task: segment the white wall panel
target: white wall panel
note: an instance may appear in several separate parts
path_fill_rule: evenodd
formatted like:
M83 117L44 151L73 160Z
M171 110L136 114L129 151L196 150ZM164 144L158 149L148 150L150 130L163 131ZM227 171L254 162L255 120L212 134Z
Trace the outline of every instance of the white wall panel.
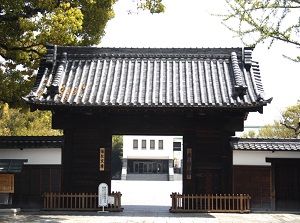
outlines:
M28 159L28 161L25 165L29 164L34 165L41 165L46 164L44 165L57 164L61 164L61 149L59 148L48 148L50 149L44 148L39 148L37 149L22 149L24 150L18 149L0 149L0 159Z
M300 158L300 152L292 151L274 151L276 152L269 151L248 151L234 150L233 153L233 165L256 165L269 166L272 164L266 162L266 158Z

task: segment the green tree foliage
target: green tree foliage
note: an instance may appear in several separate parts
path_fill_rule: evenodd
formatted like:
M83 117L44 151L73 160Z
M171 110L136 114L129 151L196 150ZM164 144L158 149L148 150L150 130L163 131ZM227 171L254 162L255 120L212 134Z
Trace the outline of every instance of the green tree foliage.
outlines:
M24 73L22 73L22 71L12 69L7 69L5 73L0 68L0 102L4 102L9 104L11 108L16 108L25 107L25 102L22 100L22 96L27 95L30 88L31 90L33 82L30 77L24 78Z
M256 132L252 130L249 130L251 131L242 134L241 137L244 138L255 138L256 136Z
M271 125L267 125L265 126L259 131L258 136L258 137L265 138L296 138L293 131L287 128L278 121L273 121L275 122Z
M114 16L113 6L117 0L18 0L0 0L0 74L1 76L0 81L1 87L4 81L7 85L18 85L21 77L25 76L29 81L32 80L31 76L38 67L40 59L45 53L45 49L44 44L51 44L77 46L89 46L99 44L105 33L105 28L108 21ZM160 0L135 0L137 3L137 7L143 10L148 10L152 13L159 13L165 9ZM28 92L30 84L25 84L21 81L22 89L24 86L24 91L18 91L21 87L14 87L9 91L18 98ZM2 102L11 103L11 97L1 94L0 98ZM8 81L14 82L11 84L7 84Z
M25 77L31 77L34 72L38 67L40 58L44 55L45 51L44 43L48 43L62 45L90 45L99 43L100 39L104 34L104 29L107 21L113 17L114 13L112 7L116 0L71 0L67 1L61 0L2 0L0 4L0 55L4 61L0 65L2 79L0 81L4 81L7 85L16 87L9 89L4 89L1 91L10 91L12 95L15 95L14 102L21 101L21 96L27 93L30 89L30 84L24 85L18 81ZM12 103L11 99L8 95L2 94L0 95L2 102ZM18 86L27 87L25 91L20 91ZM34 79L29 78L29 82Z
M160 13L165 11L165 7L162 2L162 0L138 0L137 3L137 8L143 10L148 10L152 13Z
M273 124L262 127L257 135L249 132L248 134L246 133L241 136L244 137L252 137L273 138L298 138L300 134L300 101L298 101L296 105L287 107L281 114L281 121L275 120Z
M298 101L296 105L287 107L287 109L286 110L282 112L282 118L280 122L281 126L282 125L292 133L290 136L291 137L298 138L298 137L300 133L300 101Z
M300 44L299 38L300 36L300 1L296 0L226 0L228 6L228 13L225 15L221 15L224 20L224 24L232 31L237 34L246 45L253 46L259 43L267 41L269 42L269 47L277 40L294 45L299 48ZM300 63L300 56L292 59Z
M3 136L49 136L62 135L62 131L51 129L51 112L43 112L39 111L31 112L27 111L23 112L18 109L10 109L7 103L3 104L0 104L0 135Z
M77 46L88 46L99 44L105 33L105 28L108 21L114 17L113 6L117 0L0 0L0 96L1 116L0 118L2 135L56 135L57 131L51 130L50 121L51 113L36 112L31 114L26 107L22 97L28 94L33 85L36 71L39 65L40 60L44 55L46 50L44 46L46 43L51 44ZM158 13L164 10L161 0L136 0L138 10L148 10L152 13ZM18 114L19 108L22 108L22 113ZM6 107L5 103L8 103L10 108ZM10 119L6 117L14 117L14 119Z
M71 0L67 1L61 0L43 0L39 1L33 0L1 0L0 26L1 34L1 56L6 60L11 60L18 64L26 65L32 67L36 60L42 56L45 51L44 44L49 43L61 45L87 45L98 44L101 38L104 34L104 29L107 21L113 17L114 13L112 7L116 0Z
M123 150L123 136L121 135L113 135L112 140L112 154L111 158L112 166L112 176L115 177L119 178L121 175L122 166Z

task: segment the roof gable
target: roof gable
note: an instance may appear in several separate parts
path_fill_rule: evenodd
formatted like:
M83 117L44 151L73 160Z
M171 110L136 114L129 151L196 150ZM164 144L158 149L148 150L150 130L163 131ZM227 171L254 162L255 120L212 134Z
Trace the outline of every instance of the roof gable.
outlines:
M186 107L201 108L205 107L228 108L244 108L261 107L266 105L268 101L264 99L264 91L262 85L258 63L251 61L252 48L146 48L109 48L48 46L46 58L41 62L35 85L29 95L24 98L29 104L56 106L78 106L109 107L113 106L122 107L141 107L145 108L154 107Z

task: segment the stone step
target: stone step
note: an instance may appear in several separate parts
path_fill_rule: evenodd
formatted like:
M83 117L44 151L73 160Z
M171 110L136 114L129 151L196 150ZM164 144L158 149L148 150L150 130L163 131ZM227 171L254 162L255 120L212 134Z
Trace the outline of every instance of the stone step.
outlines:
M126 180L134 180L151 181L168 181L169 179L169 175L167 174L127 174Z

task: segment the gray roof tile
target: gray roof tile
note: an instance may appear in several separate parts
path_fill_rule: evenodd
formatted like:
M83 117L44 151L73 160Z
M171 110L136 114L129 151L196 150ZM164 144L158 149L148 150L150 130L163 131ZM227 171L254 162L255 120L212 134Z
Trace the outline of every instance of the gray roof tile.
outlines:
M300 151L300 139L294 139L264 138L232 138L231 141L231 147L235 150L254 151L252 150L263 151Z
M17 149L36 148L61 148L63 144L63 136L0 136L0 148L3 149L14 149L19 148Z
M266 105L268 101L264 99L264 92L261 81L258 63L251 61L252 48L245 48L245 58L243 48L192 48L188 49L182 48L109 48L49 46L45 60L41 62L35 86L25 100L32 104L53 105L94 106L151 107L231 107L246 108L257 107Z

